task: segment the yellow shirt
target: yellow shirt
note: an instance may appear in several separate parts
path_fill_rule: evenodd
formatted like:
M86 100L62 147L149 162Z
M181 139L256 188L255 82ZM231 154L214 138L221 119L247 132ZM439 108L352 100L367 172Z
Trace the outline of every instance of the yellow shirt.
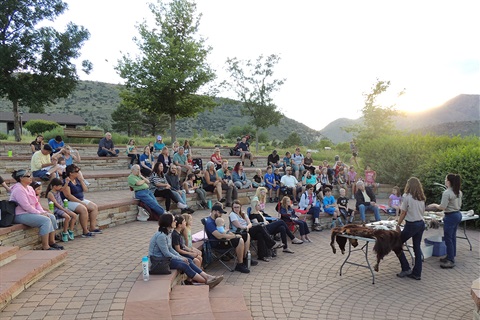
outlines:
M31 160L31 171L37 171L42 169L42 165L46 164L50 164L51 162L50 154L44 155L41 150L39 150L34 153Z

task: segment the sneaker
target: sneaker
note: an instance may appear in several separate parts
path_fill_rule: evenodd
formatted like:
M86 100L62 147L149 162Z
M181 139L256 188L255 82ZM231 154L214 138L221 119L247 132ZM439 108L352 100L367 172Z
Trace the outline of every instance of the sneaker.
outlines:
M220 201L222 203L226 202L226 198L221 198Z
M283 247L283 243L279 242L276 242L271 248L271 249L275 249Z
M258 265L258 261L257 260L253 260L252 258L250 265L253 266L254 266Z
M406 277L417 280L421 280L421 277L413 274L410 274Z
M186 209L189 214L192 214L196 211L192 209L189 207L187 208Z
M69 236L68 232L62 232L61 236L62 240L62 242L68 242L69 238Z
M309 239L305 239L305 242L309 243L313 243L313 241Z
M74 240L74 232L70 230L68 230L68 234L69 240Z
M98 234L102 234L103 233L102 230L101 230L97 228L98 229L91 230L91 233Z
M292 250L288 248L284 248L283 251L285 253L289 253L293 254L295 252L293 251Z
M54 244L50 244L50 247L53 248L57 250L64 250L64 247L55 243Z
M180 202L179 202L176 204L179 209L186 209L188 206L187 205Z
M273 203L273 201L274 203L273 198L269 198L269 203Z
M222 276L216 277L214 277L211 281L207 281L206 283L209 287L210 290L214 288L216 286L222 281L223 281L223 274Z
M455 265L455 263L449 260L447 260L447 261L440 264L440 267L444 269L447 268L453 268Z
M292 244L302 244L303 242L303 241L297 238L295 238L292 240Z
M250 273L250 270L242 263L240 263L236 265L235 270L236 271L238 271L242 273Z
M400 273L396 274L397 276L398 277L403 278L410 275L412 272L412 270L408 269L410 270L402 271Z
M94 234L91 232L87 232L89 233L83 234L80 236L83 238L90 238L94 237Z
M446 255L438 260L442 263L444 263L448 261L447 255Z
M254 167L254 163L252 161L251 163L251 167Z

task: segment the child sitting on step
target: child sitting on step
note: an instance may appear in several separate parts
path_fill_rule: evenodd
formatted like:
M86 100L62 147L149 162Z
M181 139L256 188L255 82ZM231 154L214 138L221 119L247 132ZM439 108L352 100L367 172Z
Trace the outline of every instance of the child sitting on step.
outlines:
M75 224L77 220L77 214L65 207L63 201L61 197L61 191L63 187L63 182L57 178L53 178L47 188L46 193L46 197L49 202L53 202L54 206L54 211L52 212L56 217L57 219L64 218L63 231L61 234L62 242L67 242L70 240L74 240L74 232Z
M335 199L329 187L325 187L324 190L324 199L323 197L324 211L333 217L332 218L331 228L335 227L338 218L340 214L338 207L337 207ZM340 226L344 226L341 220L338 220Z
M337 206L339 210L340 214L339 220L341 221L341 217L345 218L345 223L352 223L354 220L354 210L349 208L348 207L348 198L346 195L346 191L344 188L340 188L340 196L337 200Z

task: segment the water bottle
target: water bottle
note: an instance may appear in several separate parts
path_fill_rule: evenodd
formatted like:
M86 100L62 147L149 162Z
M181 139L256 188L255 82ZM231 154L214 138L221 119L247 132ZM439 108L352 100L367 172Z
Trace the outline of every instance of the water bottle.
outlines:
M49 205L49 209L52 213L54 210L54 204L51 200L48 204Z
M68 199L64 199L63 202L64 208L68 208Z
M251 265L251 253L249 250L247 253L247 268L250 269Z
M149 279L149 261L148 256L144 256L142 259L142 267L143 279L144 281L148 281Z

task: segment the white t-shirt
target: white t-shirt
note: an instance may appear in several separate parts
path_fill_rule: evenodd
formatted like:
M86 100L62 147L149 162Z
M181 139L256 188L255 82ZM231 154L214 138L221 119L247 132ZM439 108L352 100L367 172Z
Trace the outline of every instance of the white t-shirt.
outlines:
M298 184L298 180L294 177L296 176L288 175L283 175L281 179L281 184L282 184L287 187L294 187Z

